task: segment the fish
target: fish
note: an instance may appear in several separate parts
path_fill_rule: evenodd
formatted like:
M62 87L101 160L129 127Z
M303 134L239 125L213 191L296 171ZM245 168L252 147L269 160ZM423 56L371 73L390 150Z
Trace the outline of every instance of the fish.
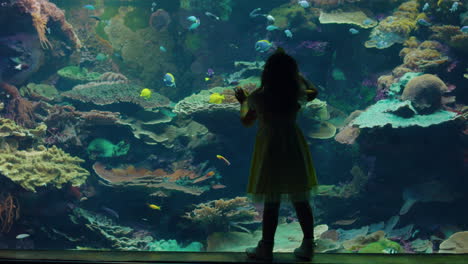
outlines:
M298 2L299 5L304 8L308 8L310 7L310 3L309 2L305 0L302 0Z
M174 87L176 86L175 81L175 76L170 73L166 73L163 80L166 86L170 87Z
M192 22L196 22L198 20L197 17L193 16L189 16L188 18L187 16L187 20Z
M454 12L456 12L458 10L459 2L454 2L449 10L449 11L453 13Z
M468 34L468 26L462 26L464 27L460 27L462 28L460 29L462 33L467 34Z
M157 3L155 2L152 3L151 11L154 12L156 9Z
M160 46L159 50L160 48L160 51L165 52L167 52L167 50L164 46Z
M196 20L198 21L194 23L189 27L189 30L194 30L200 26L200 20Z
M215 174L215 172L213 171L209 171L207 174L194 180L192 183L196 183L212 178Z
M350 33L354 35L359 34L359 30L358 30L354 28L350 28L349 31Z
M252 10L249 14L250 17L253 18L254 18L258 16L262 16L262 14L257 14L260 10L261 12L261 8L256 8Z
M344 220L340 220L336 221L333 223L331 224L336 225L350 225L354 223L359 219L357 218L353 218L355 219Z
M271 15L267 15L266 18L268 21L268 22L273 23L275 22L275 18Z
M256 42L255 47L256 51L262 52L260 53L266 52L271 49L272 45L273 47L272 43L267 40L260 40Z
M107 59L107 55L106 55L102 53L98 53L96 57L94 58L99 61L103 61Z
M423 7L422 10L424 12L426 12L430 7L429 3L426 2Z
M16 236L16 239L22 239L30 237L30 235L28 234L20 234Z
M217 104L221 104L225 98L225 96L218 93L214 93L210 95L209 99L209 103Z
M205 12L205 14L206 16L214 18L216 20L220 20L220 18L212 13L210 12Z
M217 158L224 161L228 166L232 164L226 159L226 158L221 155L216 155Z
M93 5L89 4L82 7L88 10L95 10L95 7Z
M153 204L148 204L148 206L150 209L157 210L161 210L161 207L157 205Z
M211 185L211 188L214 189L221 189L226 188L226 186L221 184L215 184Z
M443 1L444 0L438 0L437 5L438 6L440 6Z
M427 21L424 19L418 19L417 23L423 26L427 26L428 27L432 25L432 24Z
M140 94L140 97L142 97L146 99L150 99L152 94L152 91L149 89L148 88L144 88L144 90L143 88Z
M206 75L208 76L205 77L205 81L209 81L212 77L214 74L214 73L213 69L209 68L207 71Z
M266 27L266 30L269 31L273 31L279 29L278 27L273 25L270 25Z
M96 19L94 20L101 21L101 18L97 16L91 15L93 16L89 16L89 18Z
M46 27L46 32L49 34L51 34L51 30L50 27Z
M293 36L292 32L288 29L287 28L284 32L286 36L286 37L290 38L294 37Z
M101 209L108 214L117 219L119 219L119 214L114 210L110 208L102 206Z

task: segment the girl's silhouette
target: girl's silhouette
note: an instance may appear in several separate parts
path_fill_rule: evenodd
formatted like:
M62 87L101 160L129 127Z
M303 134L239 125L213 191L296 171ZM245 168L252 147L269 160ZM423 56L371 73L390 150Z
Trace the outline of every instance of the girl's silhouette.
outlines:
M301 130L296 123L297 114L301 107L301 103L313 100L318 95L318 90L300 74L296 61L280 48L268 58L262 74L261 87L249 94L241 88L236 88L236 97L241 104L241 122L248 127L254 124L258 118L259 124L250 171L247 194L254 202L264 202L262 238L256 248L249 248L245 251L249 257L264 260L271 260L274 243L274 236L278 222L278 214L281 201L291 201L295 208L304 236L301 246L294 251L295 255L300 258L309 259L313 256L314 243L313 238L314 218L309 201L311 194L317 187L317 179L308 146Z

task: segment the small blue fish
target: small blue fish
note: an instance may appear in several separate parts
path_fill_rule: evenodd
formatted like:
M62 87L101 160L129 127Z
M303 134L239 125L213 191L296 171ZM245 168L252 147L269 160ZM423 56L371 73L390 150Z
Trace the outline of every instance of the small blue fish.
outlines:
M449 11L453 13L454 12L456 12L458 10L459 2L454 2L449 10Z
M426 2L423 7L422 10L424 12L426 12L430 7L429 3Z
M95 7L92 5L89 4L84 6L82 7L88 10L95 10Z
M359 34L359 30L358 30L354 28L350 28L349 31L350 33L354 35Z
M260 16L263 14L257 14L257 12L261 11L261 8L256 8L250 12L249 16L252 18L254 18L258 16Z
M285 34L288 38L292 38L293 36L292 32L288 29L287 28L284 32Z
M309 8L310 6L309 2L305 0L302 0L298 2L299 5L304 8Z
M267 32L268 31L272 31L280 29L278 27L273 25L270 25L266 27Z
M189 30L194 30L200 26L200 22L198 19L198 21L192 24L189 28Z
M174 87L176 86L175 81L175 77L170 73L166 73L163 80L166 86L170 87Z
M267 52L273 46L272 43L267 40L260 40L256 42L255 47L256 51L258 51L262 53Z
M424 19L418 19L417 23L423 26L424 26L428 27L432 25L432 24L427 21Z
M160 46L160 51L163 52L167 52L167 50L164 46Z
M460 29L462 33L467 34L468 34L468 26L464 26Z
M192 22L196 22L198 20L197 17L193 16L189 16L188 18L187 16L187 20Z

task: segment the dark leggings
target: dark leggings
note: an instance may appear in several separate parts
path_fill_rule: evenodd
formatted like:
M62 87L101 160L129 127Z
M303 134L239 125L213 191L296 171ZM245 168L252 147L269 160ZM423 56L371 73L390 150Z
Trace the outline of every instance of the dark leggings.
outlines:
M280 204L280 202L265 202L263 216L263 237L262 239L266 241L273 241L276 230L278 223L278 219ZM304 235L304 239L309 239L313 238L314 219L313 216L312 209L308 201L303 201L299 202L294 202L293 205L296 211L297 216L302 229Z

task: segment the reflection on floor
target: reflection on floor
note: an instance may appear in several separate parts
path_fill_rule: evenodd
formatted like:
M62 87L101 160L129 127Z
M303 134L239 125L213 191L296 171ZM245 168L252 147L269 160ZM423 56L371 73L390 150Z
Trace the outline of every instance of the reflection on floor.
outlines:
M255 263L246 258L245 254L240 252L231 253L221 252L196 253L184 252L124 252L68 251L26 251L0 250L0 263L109 263L216 263ZM422 255L406 254L369 254L317 254L314 258L314 260L309 262L299 261L290 253L275 253L273 263L305 263L328 264L468 264L468 254L463 255L427 254Z

